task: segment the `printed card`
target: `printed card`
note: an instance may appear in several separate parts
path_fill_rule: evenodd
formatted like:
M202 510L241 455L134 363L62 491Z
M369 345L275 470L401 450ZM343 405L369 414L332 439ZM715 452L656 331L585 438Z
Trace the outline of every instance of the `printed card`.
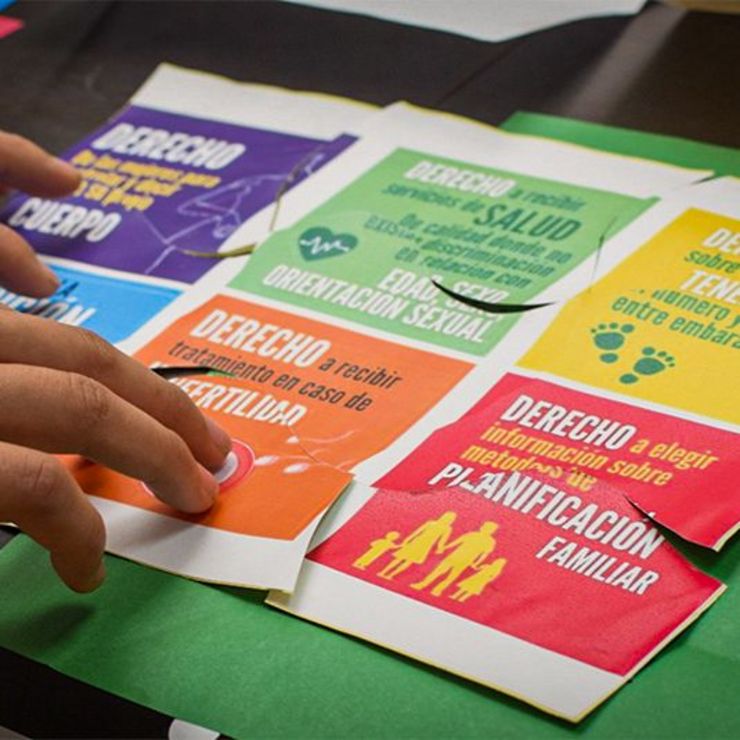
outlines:
M302 220L269 240L254 256L245 272L231 283L234 287L355 321L369 327L475 355L485 355L516 322L517 317L484 315L442 295L430 278L468 296L491 302L525 303L558 280L595 251L609 222L625 212L633 216L643 204L633 198L525 177L501 170L483 169L455 160L446 160L409 150L398 150Z
M384 488L424 492L433 480L472 491L484 481L495 481L514 474L524 482L529 476L545 477L553 488L564 482L575 491L598 490L601 483L632 501L654 519L699 544L718 548L734 531L740 518L740 496L734 483L738 436L731 432L578 391L551 382L515 374L507 374L459 420L432 433L427 440L377 483ZM578 497L573 496L567 508L578 506Z
M689 209L673 220L591 288L567 304L550 327L520 362L525 367L547 372L638 399L736 425L740 424L740 406L733 402L733 382L740 374L740 220L698 209Z
M272 592L268 603L305 618L363 638L512 695L558 716L577 722L624 683L719 596L724 588L719 582L695 569L664 541L663 536L621 494L602 482L586 492L560 481L557 486L539 474L509 473L485 474L462 485L440 468L420 491L378 490L353 516L310 553L293 596ZM417 474L411 461L405 470L414 481Z
M109 549L116 553L200 579L291 590L316 521L350 481L349 468L388 445L463 377L472 367L467 363L434 355L221 294L175 322L135 354L146 365L206 365L222 372L224 376L200 376L175 380L201 410L229 432L233 439L233 470L223 472L222 494L213 509L198 518L178 513L155 499L141 483L80 460L71 463L84 490L94 496L110 527ZM182 541L201 538L203 544L183 558ZM272 553L277 539L286 553L274 560L262 555L264 545ZM232 546L232 557L226 561L223 542Z
M249 218L274 202L278 194L314 172L355 140L342 132L352 130L369 109L336 100L264 87L246 85L162 65L123 111L63 155L81 172L83 182L73 196L55 200L20 195L9 202L0 217L45 256L64 282L52 298L32 301L3 291L0 301L19 310L93 329L111 341L121 341L161 310L165 296L170 299L217 264L217 259L194 256L192 252L213 253ZM104 274L115 292L127 294L139 310L123 316L95 292ZM292 101L296 110L290 123L283 108ZM332 129L325 120L328 113L335 115Z

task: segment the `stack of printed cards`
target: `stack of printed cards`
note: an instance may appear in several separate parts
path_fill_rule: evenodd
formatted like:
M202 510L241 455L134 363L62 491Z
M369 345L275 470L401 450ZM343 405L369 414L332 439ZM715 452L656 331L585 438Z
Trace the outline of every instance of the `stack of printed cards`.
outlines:
M94 328L149 366L207 365L222 374L174 379L199 408L231 433L234 443L215 507L200 517L182 515L156 500L140 482L78 459L68 463L107 521L110 551L169 571L212 582L273 589L268 603L313 621L351 633L523 699L559 716L577 721L613 692L723 593L723 584L698 571L665 541L658 525L717 550L740 524L740 498L732 485L740 410L727 400L739 367L740 184L730 178L698 184L712 174L502 131L471 121L398 103L378 113L348 101L235 83L165 66L152 77L119 115L68 153L85 178L78 194L61 202L17 197L3 216L38 248L65 280L59 295L44 302L5 294L2 302L23 310Z

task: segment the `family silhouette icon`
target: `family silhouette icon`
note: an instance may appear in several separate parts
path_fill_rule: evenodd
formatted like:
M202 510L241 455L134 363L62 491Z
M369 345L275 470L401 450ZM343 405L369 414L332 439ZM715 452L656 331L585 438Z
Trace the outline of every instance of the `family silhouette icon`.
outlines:
M449 598L462 603L474 596L480 596L492 582L500 576L507 562L506 558L501 557L486 561L497 546L493 535L498 529L498 524L491 521L484 521L477 530L470 531L453 538L453 525L457 518L457 513L448 511L437 518L424 522L399 543L400 532L390 531L381 538L371 541L366 551L354 561L353 567L363 571L387 554L391 554L391 560L376 574L381 578L391 581L412 566L422 566L433 556L445 555L422 579L410 584L411 588L418 591L427 591L433 596L440 597L454 584L456 589Z
M491 562L474 567L477 572L463 579L456 584L457 590L451 596L452 599L460 602L465 602L472 596L480 595L488 585L494 581L501 573L507 562L507 558L498 558Z

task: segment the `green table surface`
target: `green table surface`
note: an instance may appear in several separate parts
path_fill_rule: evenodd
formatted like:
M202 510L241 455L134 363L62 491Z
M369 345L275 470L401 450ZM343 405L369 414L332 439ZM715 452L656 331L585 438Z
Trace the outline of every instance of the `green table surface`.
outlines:
M740 177L740 150L702 142L609 126L548 115L519 111L502 124L501 128L512 132L542 136L628 156L640 157L688 168L703 169L712 169L718 177L728 175Z
M56 580L44 551L21 535L0 551L0 645L87 682L166 713L238 737L294 737L555 738L581 735L602 738L740 738L738 695L740 675L740 538L735 538L719 555L672 539L691 560L729 585L728 592L696 623L688 629L620 691L577 726L549 717L515 700L358 640L309 624L265 606L262 592L210 587L107 556L108 581L97 593L81 596L69 592ZM519 114L504 127L558 138L623 153L740 174L740 158L736 151L664 138L548 117Z
M173 715L237 737L404 737L447 738L562 737L584 735L602 738L648 737L695 738L740 738L737 704L740 657L740 541L736 540L720 556L694 550L694 561L731 585L716 605L613 697L577 726L549 717L517 701L356 640L304 622L262 605L263 593L214 588L145 568L115 557L107 557L108 581L97 593L87 596L71 595L54 577L45 552L21 535L3 550L0 566L0 644L82 680Z

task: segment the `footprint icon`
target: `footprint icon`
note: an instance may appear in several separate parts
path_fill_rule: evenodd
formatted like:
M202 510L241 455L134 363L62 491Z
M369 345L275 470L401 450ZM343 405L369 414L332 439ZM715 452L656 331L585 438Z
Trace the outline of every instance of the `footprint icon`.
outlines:
M599 358L602 362L609 363L615 363L619 358L617 351L622 348L626 340L628 334L634 331L634 326L630 324L624 324L620 326L617 322L610 323L602 323L591 329L591 332L594 344L599 350L604 350Z
M637 360L632 368L633 372L622 375L619 380L625 384L632 384L637 383L641 376L649 376L657 374L675 366L675 358L665 351L657 351L652 347L645 347L642 351L642 356Z

